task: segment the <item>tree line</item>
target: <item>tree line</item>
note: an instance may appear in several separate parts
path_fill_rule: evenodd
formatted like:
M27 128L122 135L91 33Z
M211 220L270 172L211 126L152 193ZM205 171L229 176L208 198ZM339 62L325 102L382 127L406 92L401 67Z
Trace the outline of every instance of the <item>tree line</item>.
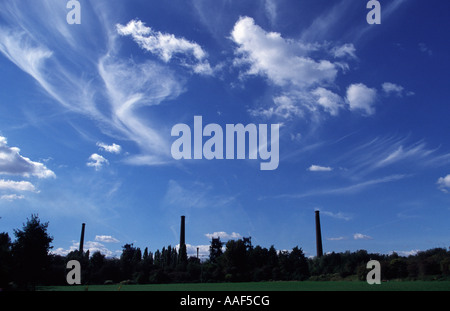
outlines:
M0 233L0 289L33 289L37 285L66 285L66 262L75 259L81 263L81 279L83 284L134 283L142 284L151 283L196 282L231 282L281 280L333 280L354 279L365 280L367 272L366 265L369 260L378 260L381 264L381 275L384 280L398 279L421 280L429 280L450 279L450 251L443 248L435 248L406 257L393 253L388 255L369 253L363 249L355 252L331 253L319 257L307 258L302 249L297 246L290 250L277 251L273 246L268 248L252 245L250 237L223 242L218 238L211 239L209 259L202 261L195 257L187 257L186 248L183 244L179 250L169 245L153 253L146 247L143 251L132 244L125 244L122 248L122 255L118 258L109 258L97 251L92 254L88 252L73 251L65 256L50 253L53 238L47 234L48 223L41 223L37 215L33 215L21 229L14 230L15 241L11 241L8 233Z

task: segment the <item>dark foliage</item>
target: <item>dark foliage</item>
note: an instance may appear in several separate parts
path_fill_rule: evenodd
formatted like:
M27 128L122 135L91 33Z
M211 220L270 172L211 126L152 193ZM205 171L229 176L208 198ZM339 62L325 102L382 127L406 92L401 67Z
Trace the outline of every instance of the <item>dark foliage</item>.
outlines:
M381 264L382 279L436 280L450 278L450 251L442 248L435 248L406 257L402 257L395 253L389 255L371 254L364 250L340 253L333 252L318 258L306 258L302 249L297 246L290 251L277 251L272 245L269 249L259 246L252 246L250 238L229 241L225 244L218 239L212 239L210 249L210 258L202 262L196 257L187 257L185 245L178 251L170 245L152 253L146 247L143 254L139 248L127 243L123 246L120 258L108 258L99 252L94 253L74 251L65 256L50 254L52 238L47 233L48 223L41 223L37 215L32 215L22 229L14 231L16 239L13 243L7 233L0 233L0 289L33 289L35 285L66 285L66 263L70 260L78 260L81 265L81 279L83 284L138 283L207 282L225 282L284 280L339 280L348 278L364 280L368 271L365 266L369 260L378 260Z

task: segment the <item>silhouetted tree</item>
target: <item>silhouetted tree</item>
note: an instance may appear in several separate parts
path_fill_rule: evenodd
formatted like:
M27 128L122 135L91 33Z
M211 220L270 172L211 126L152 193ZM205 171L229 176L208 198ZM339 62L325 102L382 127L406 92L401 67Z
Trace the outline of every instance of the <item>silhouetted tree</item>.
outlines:
M225 274L226 279L232 281L242 281L247 278L248 268L248 262L247 249L246 244L240 239L238 240L229 240L226 244L226 249L223 255L224 256Z
M8 284L11 280L12 258L11 246L12 246L11 240L8 233L0 233L0 289L6 288Z
M95 284L101 283L105 281L104 268L106 261L105 255L101 254L99 251L95 251L89 260L89 269L90 275L89 280L90 284L91 282Z
M33 214L29 220L27 217L27 222L23 226L23 230L15 229L14 232L16 239L12 246L12 253L15 266L16 278L20 285L29 288L29 285L33 289L36 284L44 279L45 274L50 262L49 250L53 247L49 245L54 239L47 234L48 223L41 223L39 219L38 215Z
M131 279L136 268L141 259L141 253L140 249L133 246L133 243L129 244L125 244L122 248L123 248L122 253L120 259L120 265L123 279Z
M182 245L181 246L179 252L178 261L181 263L186 263L188 258L187 259L187 254L186 245L184 244Z
M218 258L222 255L223 251L222 252L223 243L221 242L219 237L217 238L212 238L211 243L209 250L210 254L210 261L212 262L216 262Z

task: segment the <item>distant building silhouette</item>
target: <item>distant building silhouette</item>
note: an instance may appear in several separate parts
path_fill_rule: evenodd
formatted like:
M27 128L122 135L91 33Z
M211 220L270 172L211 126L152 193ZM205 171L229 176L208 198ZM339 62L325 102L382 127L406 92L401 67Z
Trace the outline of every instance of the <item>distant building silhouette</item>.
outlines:
M180 237L180 250L184 244L185 246L185 216L181 216L181 220Z
M80 241L79 250L80 254L83 254L84 241L85 229L85 223L82 223L82 227Z
M316 234L316 241L317 257L319 257L323 256L322 241L321 232L320 219L319 210L316 210L315 213Z

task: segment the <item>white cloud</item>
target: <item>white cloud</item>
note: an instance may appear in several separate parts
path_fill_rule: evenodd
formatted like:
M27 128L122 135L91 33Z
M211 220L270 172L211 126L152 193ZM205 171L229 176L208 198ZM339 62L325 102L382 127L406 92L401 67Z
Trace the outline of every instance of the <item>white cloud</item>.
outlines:
M108 257L112 257L113 253L113 252L106 247L101 243L93 241L86 241L84 244L84 251L85 251L89 250L90 254L92 254L97 251L98 251ZM78 245L78 249L79 247L79 243L77 243Z
M336 237L326 238L326 240L333 241L338 241L347 239L348 238L342 236L340 237Z
M89 160L86 165L95 168L95 170L99 170L100 169L105 165L109 163L107 159L106 159L102 156L96 153L93 153L89 158Z
M409 158L413 158L418 159L425 158L431 155L435 150L426 149L425 142L420 142L409 146L399 145L395 150L389 151L389 154L383 153L386 155L381 159L375 163L375 167L380 167L384 166L400 161L402 161Z
M419 249L414 249L416 250L402 251L394 251L389 253L389 255L390 255L395 252L396 253L401 256L405 256L405 257L409 256L413 256L417 255L420 251Z
M119 154L120 153L122 149L120 145L113 143L112 145L108 145L104 143L100 142L97 142L97 146L101 149L107 152Z
M400 174L395 174L397 175L392 175L381 178L369 180L348 186L341 187L337 188L324 189L320 190L314 190L309 192L293 194L283 194L270 197L273 198L302 198L314 196L333 195L356 193L364 190L372 186L385 183L397 181L405 178L409 176ZM263 199L268 197L260 197Z
M374 103L375 103L377 93L376 89L370 88L365 85L361 83L356 84L351 84L347 89L346 99L349 106L350 110L355 111L362 111L366 116L371 115L375 113Z
M132 20L125 26L118 24L116 25L117 31L120 35L124 36L131 35L135 42L142 48L156 55L162 60L167 63L176 55L182 58L181 64L192 69L195 73L207 75L211 75L213 71L210 65L206 59L207 53L197 43L189 41L184 38L178 38L171 34L162 33L146 26L141 20ZM188 59L192 58L196 59L193 62Z
M8 194L10 195L4 195L0 196L0 199L3 200L11 201L16 200L24 199L24 196L22 195L12 194Z
M205 245L196 245L186 244L186 250L188 257L196 257L197 255L197 247L198 249L199 259L206 259L208 256L209 258L209 250L210 246L209 244ZM179 251L180 245L178 244L174 247Z
M111 236L107 235L96 235L95 240L95 241L107 243L119 243L119 240Z
M249 75L262 75L266 77L275 84L279 86L284 86L291 85L302 88L311 86L320 82L329 82L334 80L337 74L337 67L328 60L322 60L316 61L306 55L311 47L303 44L299 41L284 39L279 33L273 32L266 32L262 28L255 24L253 19L249 17L242 17L236 23L231 33L231 39L238 45L237 52L239 56L235 61L236 64L245 64L250 65L250 69L245 73Z
M85 241L83 247L83 249L85 252L89 250L91 257L93 253L99 251L99 252L107 257L114 257L114 252L110 250L101 243L100 242L92 241ZM71 246L67 249L61 247L51 251L51 253L63 256L65 256L70 253L70 252L79 250L79 242L73 242Z
M25 157L20 154L20 149L16 147L10 147L7 145L7 141L5 137L0 136L0 174L18 175L27 177L31 176L35 176L39 178L46 178L55 177L54 172L48 169L44 164L30 160L29 158Z
M209 239L215 238L219 238L223 240L238 239L242 238L242 237L239 233L233 232L230 234L226 232L222 231L218 232L204 234Z
M302 137L302 134L300 133L290 133L291 142L292 141L297 142L301 141Z
M424 53L428 54L430 56L434 55L433 54L432 50L429 48L428 47L425 43L421 42L420 44L419 42L419 50Z
M125 159L126 163L136 165L160 165L171 160L168 143L159 130L157 119L143 118L142 109L158 105L166 99L173 99L183 92L183 79L176 75L166 66L158 62L146 61L138 63L131 59L122 58L118 54L118 42L117 28L110 29L109 18L101 13L96 19L95 12L82 22L86 26L76 31L57 16L65 16L65 6L16 3L5 3L0 12L0 18L8 21L7 26L0 27L0 53L35 80L48 95L68 111L88 117L107 135L136 143L139 149L138 154L131 154ZM193 65L198 65L195 69L203 72L207 71L206 65L197 61L195 55L200 55L196 52L181 59L187 64L189 59L193 59ZM98 30L94 35L98 40L91 41L93 29ZM36 28L35 19L40 19ZM90 77L101 77L94 80ZM68 60L71 66L66 66Z
M48 49L42 46L37 45L35 46L31 45L25 38L26 34L23 32L16 32L8 29L0 28L0 51L12 62L22 70L32 76L46 89L46 84L41 74L41 70L47 60L52 57L53 53Z
M382 84L382 86L383 92L387 95L394 95L400 97L404 96L403 95L404 88L401 86L390 82L386 82Z
M376 137L352 146L347 153L343 154L341 159L346 159L341 162L346 168L348 174L352 176L362 176L384 167L392 166L400 164L405 165L411 165L411 167L437 167L447 165L450 161L450 153L439 153L439 147L432 148L428 147L426 142L422 140L414 142L410 142L408 136L404 137L394 136L387 136L385 137Z
M355 52L356 50L353 44L349 43L348 43L338 47L334 47L332 50L334 57L339 58L347 57L352 58L357 58Z
M273 24L276 22L277 14L277 4L275 0L265 0L264 3L265 11L266 15L271 23Z
M0 190L8 190L21 191L38 192L35 187L31 182L25 181L14 181L1 179L0 182Z
M355 240L362 239L374 239L370 236L359 233L355 233L353 236L353 237Z
M350 216L341 212L333 213L334 212L324 211L320 211L321 214L334 218L343 220L348 221L352 219Z
M274 97L273 101L274 105L270 107L266 108L262 108L250 109L249 112L252 116L262 116L266 118L270 118L274 116L278 117L287 118L298 116L303 116L304 114L301 108L295 103L295 99L285 95Z
M230 37L237 46L235 54L234 65L239 68L241 77L254 76L262 76L268 80L280 90L273 98L273 105L269 107L259 107L248 110L253 116L276 117L283 118L304 117L311 113L313 121L321 120L317 116L323 112L332 116L338 116L340 109L346 108L342 97L329 89L335 81L339 70L348 70L349 66L344 62L333 62L327 59L317 58L317 51L323 51L322 55L330 56L330 49L335 58L343 58L352 59L356 58L354 44L345 44L341 46L329 48L331 44L306 43L302 41L282 37L280 33L266 31L256 24L251 17L241 17L235 24ZM354 94L353 86L350 90L350 109L363 108L372 115L372 109L367 109L373 102L363 99L361 92Z
M111 56L104 56L99 63L99 73L106 87L107 94L114 116L109 124L115 129L136 143L140 148L142 153L128 158L127 163L139 165L157 165L166 162L171 153L169 144L148 120L144 120L139 112L141 108L159 105L163 100L177 97L183 90L181 83L169 69L152 62L137 64L132 61L123 61Z
M323 108L328 113L333 116L337 116L339 111L339 109L343 108L343 102L342 98L338 95L322 87L319 87L312 91L312 95L316 96L317 104Z
M317 172L322 172L331 171L334 170L330 167L326 167L317 165L311 165L308 169L308 171Z
M448 174L448 175L444 177L440 177L437 182L438 187L442 192L449 193L450 191L450 174Z

